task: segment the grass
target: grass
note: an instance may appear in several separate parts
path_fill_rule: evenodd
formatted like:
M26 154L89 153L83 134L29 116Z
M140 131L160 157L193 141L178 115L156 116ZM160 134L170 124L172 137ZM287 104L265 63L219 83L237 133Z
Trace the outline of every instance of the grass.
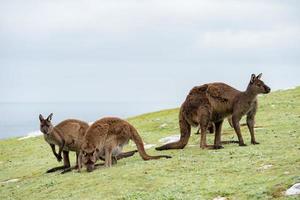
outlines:
M109 169L100 169L91 173L74 171L70 173L62 175L58 173L45 174L46 170L58 164L46 142L40 137L20 141L15 138L0 141L0 199L153 199L212 199L218 196L222 196L231 199L299 199L300 196L286 197L281 193L295 183L300 182L300 87L292 90L280 91L264 96L259 97L259 109L256 120L258 125L263 127L256 130L256 136L261 145L250 145L250 139L248 131L244 126L242 130L244 139L248 146L240 147L235 144L226 145L223 150L200 150L199 145L199 136L192 134L188 145L185 149L160 152L155 151L153 147L147 151L152 155L164 154L171 155L173 159L164 159L144 162L138 155L119 161L117 165ZM143 115L128 119L138 130L145 142L160 145L158 139L179 133L178 124L178 109L172 109ZM225 123L222 140L237 139L234 131ZM4 183L4 181L16 178L20 180L16 182ZM208 142L212 143L214 135L208 135ZM127 150L135 148L131 143L127 146ZM71 153L72 162L75 163L75 154ZM262 169L266 165L273 165L267 169Z

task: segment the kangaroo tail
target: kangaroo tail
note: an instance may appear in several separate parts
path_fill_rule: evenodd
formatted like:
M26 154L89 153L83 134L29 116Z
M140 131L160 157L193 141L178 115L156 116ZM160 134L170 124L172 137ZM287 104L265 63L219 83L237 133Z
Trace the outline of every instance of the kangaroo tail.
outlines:
M171 156L163 155L155 156L151 156L147 154L144 148L144 146L143 142L136 129L132 127L132 134L133 132L131 139L133 140L137 147L138 151L140 155L143 159L144 160L158 159L163 158L171 158Z
M117 161L118 160L129 157L133 156L137 151L138 153L138 150L133 150L135 151L124 152L120 153L117 157Z
M162 146L156 148L156 150L161 151L161 150L178 149L182 149L187 145L191 132L191 126L188 122L184 117L181 111L180 110L179 120L180 130L181 134L180 139L179 141L166 144Z

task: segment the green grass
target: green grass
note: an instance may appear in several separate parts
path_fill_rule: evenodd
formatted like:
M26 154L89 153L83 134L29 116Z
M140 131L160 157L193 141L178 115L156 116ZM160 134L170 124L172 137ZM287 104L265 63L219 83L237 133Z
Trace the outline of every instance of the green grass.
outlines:
M15 178L19 179L19 182L5 183L0 183L0 199L148 199L212 199L218 196L222 196L231 199L299 199L299 196L289 197L282 196L282 192L295 183L300 181L300 87L292 90L280 91L264 96L259 97L259 109L256 120L258 126L263 126L256 130L256 138L262 144L254 146L250 144L249 132L246 127L242 128L244 139L248 146L240 147L235 144L225 145L225 149L217 150L200 150L199 145L199 136L192 134L187 147L183 150L177 150L158 152L152 148L147 152L153 155L164 154L171 155L173 159L164 159L144 162L138 155L119 161L117 165L109 169L100 169L91 173L74 171L64 175L57 173L45 174L46 169L59 165L46 142L40 137L19 141L15 138L0 141L0 182ZM138 130L145 142L160 145L159 139L170 135L179 134L178 125L178 109L173 109L143 115L128 119ZM225 123L222 140L237 139L234 131ZM274 165L270 168L263 170L259 168L265 165ZM208 142L212 143L214 135L208 135ZM127 146L127 150L136 148L131 144ZM72 162L75 162L75 154L71 153ZM161 124L168 124L162 128Z

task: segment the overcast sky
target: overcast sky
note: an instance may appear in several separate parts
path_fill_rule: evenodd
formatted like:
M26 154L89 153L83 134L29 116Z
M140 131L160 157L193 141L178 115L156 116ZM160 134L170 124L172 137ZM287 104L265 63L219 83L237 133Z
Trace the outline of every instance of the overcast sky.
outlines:
M181 102L193 86L209 82L220 81L228 83L241 90L245 89L249 81L251 73L264 73L263 79L273 89L285 88L300 85L300 1L296 0L275 1L247 0L238 1L230 0L135 0L106 1L100 0L79 1L73 0L5 0L0 0L0 102L169 102Z

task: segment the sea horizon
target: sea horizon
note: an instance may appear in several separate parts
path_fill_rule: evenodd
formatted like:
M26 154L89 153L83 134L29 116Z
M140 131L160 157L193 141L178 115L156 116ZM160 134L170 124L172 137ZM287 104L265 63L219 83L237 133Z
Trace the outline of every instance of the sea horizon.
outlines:
M77 119L89 122L93 122L103 117L111 116L118 117L125 119L146 113L153 112L161 110L174 108L180 106L175 103L169 103L169 104L158 102L81 102L7 102L0 102L0 113L2 114L0 117L0 140L7 139L14 137L19 137L26 136L31 134L36 135L39 130L39 121L38 116L41 114L46 117L51 113L53 113L53 123L54 125L66 119Z
M123 102L96 102L90 101L92 102L0 102L0 113L3 113L0 117L0 140L18 137L27 137L25 136L33 137L39 135L39 126L38 115L42 113L45 117L51 113L54 113L53 120L54 125L66 119L79 119L91 123L103 117L110 116L119 117L124 119L144 114L168 109L177 108L181 105L181 102L132 102L125 101ZM273 92L298 88L299 86L293 86L286 88L273 90Z

